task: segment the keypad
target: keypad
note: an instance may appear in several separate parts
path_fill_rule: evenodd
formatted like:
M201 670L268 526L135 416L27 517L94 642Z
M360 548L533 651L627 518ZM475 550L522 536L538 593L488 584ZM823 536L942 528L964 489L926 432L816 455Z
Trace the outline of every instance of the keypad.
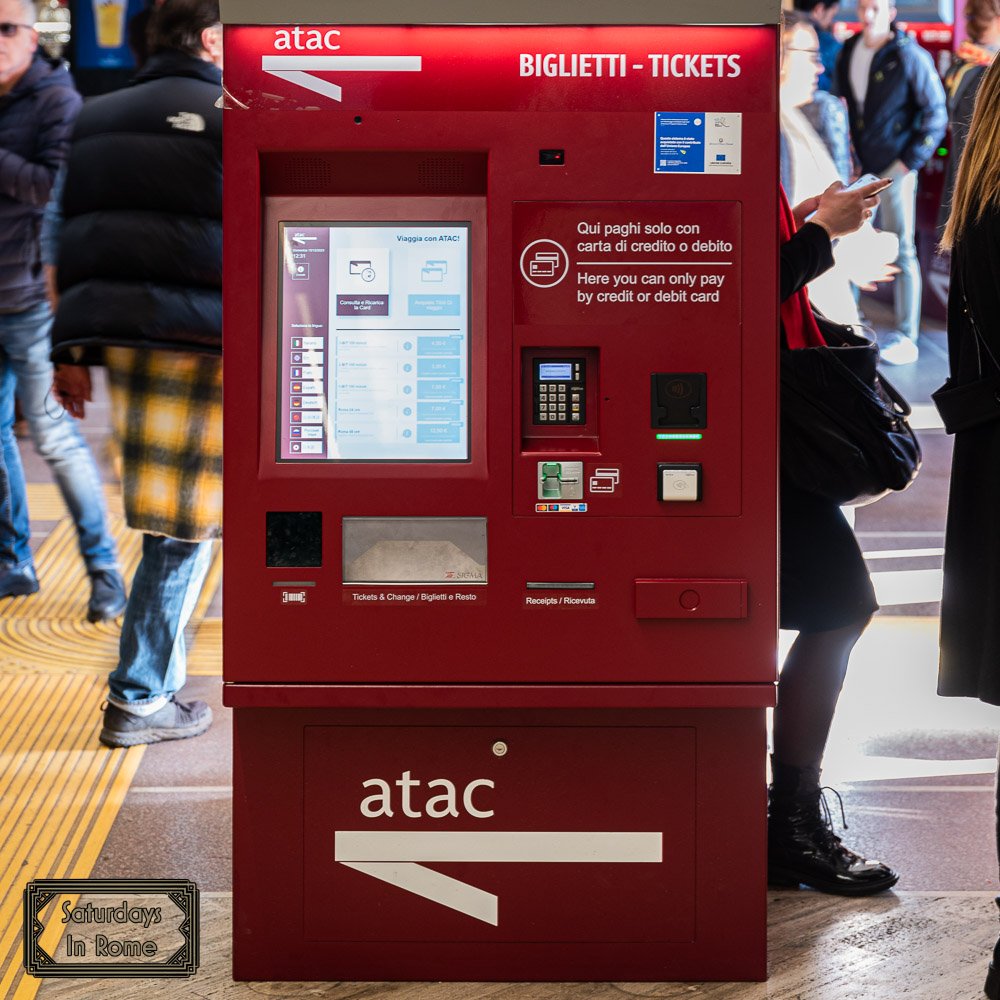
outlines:
M579 358L561 359L546 359L534 359L533 384L533 422L560 425L581 424L585 422L586 378L585 361ZM566 376L562 379L541 378L540 369L542 365L548 366L557 365L566 370Z

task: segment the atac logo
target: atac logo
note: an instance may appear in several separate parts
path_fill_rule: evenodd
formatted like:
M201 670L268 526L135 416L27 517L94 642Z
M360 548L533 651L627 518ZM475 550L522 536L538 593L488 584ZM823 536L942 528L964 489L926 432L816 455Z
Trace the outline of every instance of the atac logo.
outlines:
M335 51L340 49L340 29L333 28L325 29L296 26L286 29L276 29L275 34L274 47L275 51Z
M297 26L275 29L273 47L275 54L266 54L261 56L261 69L266 73L337 102L344 100L342 87L325 76L344 73L357 74L408 72L420 72L422 68L422 57L405 55L339 55L341 44L341 30L337 28L319 27Z

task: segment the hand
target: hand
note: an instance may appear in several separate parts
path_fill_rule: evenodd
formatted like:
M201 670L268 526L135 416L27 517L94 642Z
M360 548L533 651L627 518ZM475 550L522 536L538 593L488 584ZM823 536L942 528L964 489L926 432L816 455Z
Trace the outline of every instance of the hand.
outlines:
M898 256L899 240L893 233L875 231L870 224L866 224L858 231L843 238L834 251L837 268L855 285L865 291L874 291L877 283L891 281L900 270L893 263Z
M839 180L830 185L819 197L819 206L815 215L809 220L825 228L832 240L856 231L871 218L879 203L878 192L889 185L892 181L880 179L864 186L853 190L847 190Z
M797 230L801 227L808 217L818 210L820 203L820 196L813 196L796 205L792 210Z
M56 365L53 380L53 393L70 415L78 419L83 419L85 415L85 402L92 402L92 385L88 367L73 365Z
M878 283L884 283L893 281L896 274L900 273L900 268L892 264L886 264L882 273L874 276L869 277L868 281L857 285L859 289L866 292L876 292Z

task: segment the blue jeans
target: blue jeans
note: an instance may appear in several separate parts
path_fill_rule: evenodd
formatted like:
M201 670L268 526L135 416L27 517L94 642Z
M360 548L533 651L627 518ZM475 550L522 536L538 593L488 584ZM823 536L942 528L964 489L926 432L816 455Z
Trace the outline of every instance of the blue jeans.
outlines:
M131 589L122 627L118 665L109 677L110 701L120 707L143 706L170 697L183 686L186 678L186 656L184 629L195 607L211 562L212 541L190 542L144 532L142 555Z
M882 176L894 176L894 183L880 193L879 218L879 228L893 233L899 238L899 252L895 263L901 270L893 282L895 323L899 332L912 341L916 341L920 330L922 286L920 268L915 246L915 227L917 172L912 170L902 177L896 176L887 170Z
M0 558L21 567L31 566L30 533L24 474L13 430L15 393L19 400L37 450L51 469L76 526L80 551L89 572L117 567L117 550L107 527L106 509L100 476L89 449L77 425L51 393L53 367L49 360L52 315L48 305L43 303L17 314L0 314L0 438L7 475L11 511L6 522L0 513Z

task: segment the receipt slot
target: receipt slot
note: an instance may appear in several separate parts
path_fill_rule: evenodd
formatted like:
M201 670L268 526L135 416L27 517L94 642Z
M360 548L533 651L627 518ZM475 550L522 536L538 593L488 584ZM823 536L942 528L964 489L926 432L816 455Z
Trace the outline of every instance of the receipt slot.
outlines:
M776 627L777 0L507 1L498 25L494 4L225 1L225 702L234 708L234 977L265 980L727 980L765 977L765 709L774 702Z

